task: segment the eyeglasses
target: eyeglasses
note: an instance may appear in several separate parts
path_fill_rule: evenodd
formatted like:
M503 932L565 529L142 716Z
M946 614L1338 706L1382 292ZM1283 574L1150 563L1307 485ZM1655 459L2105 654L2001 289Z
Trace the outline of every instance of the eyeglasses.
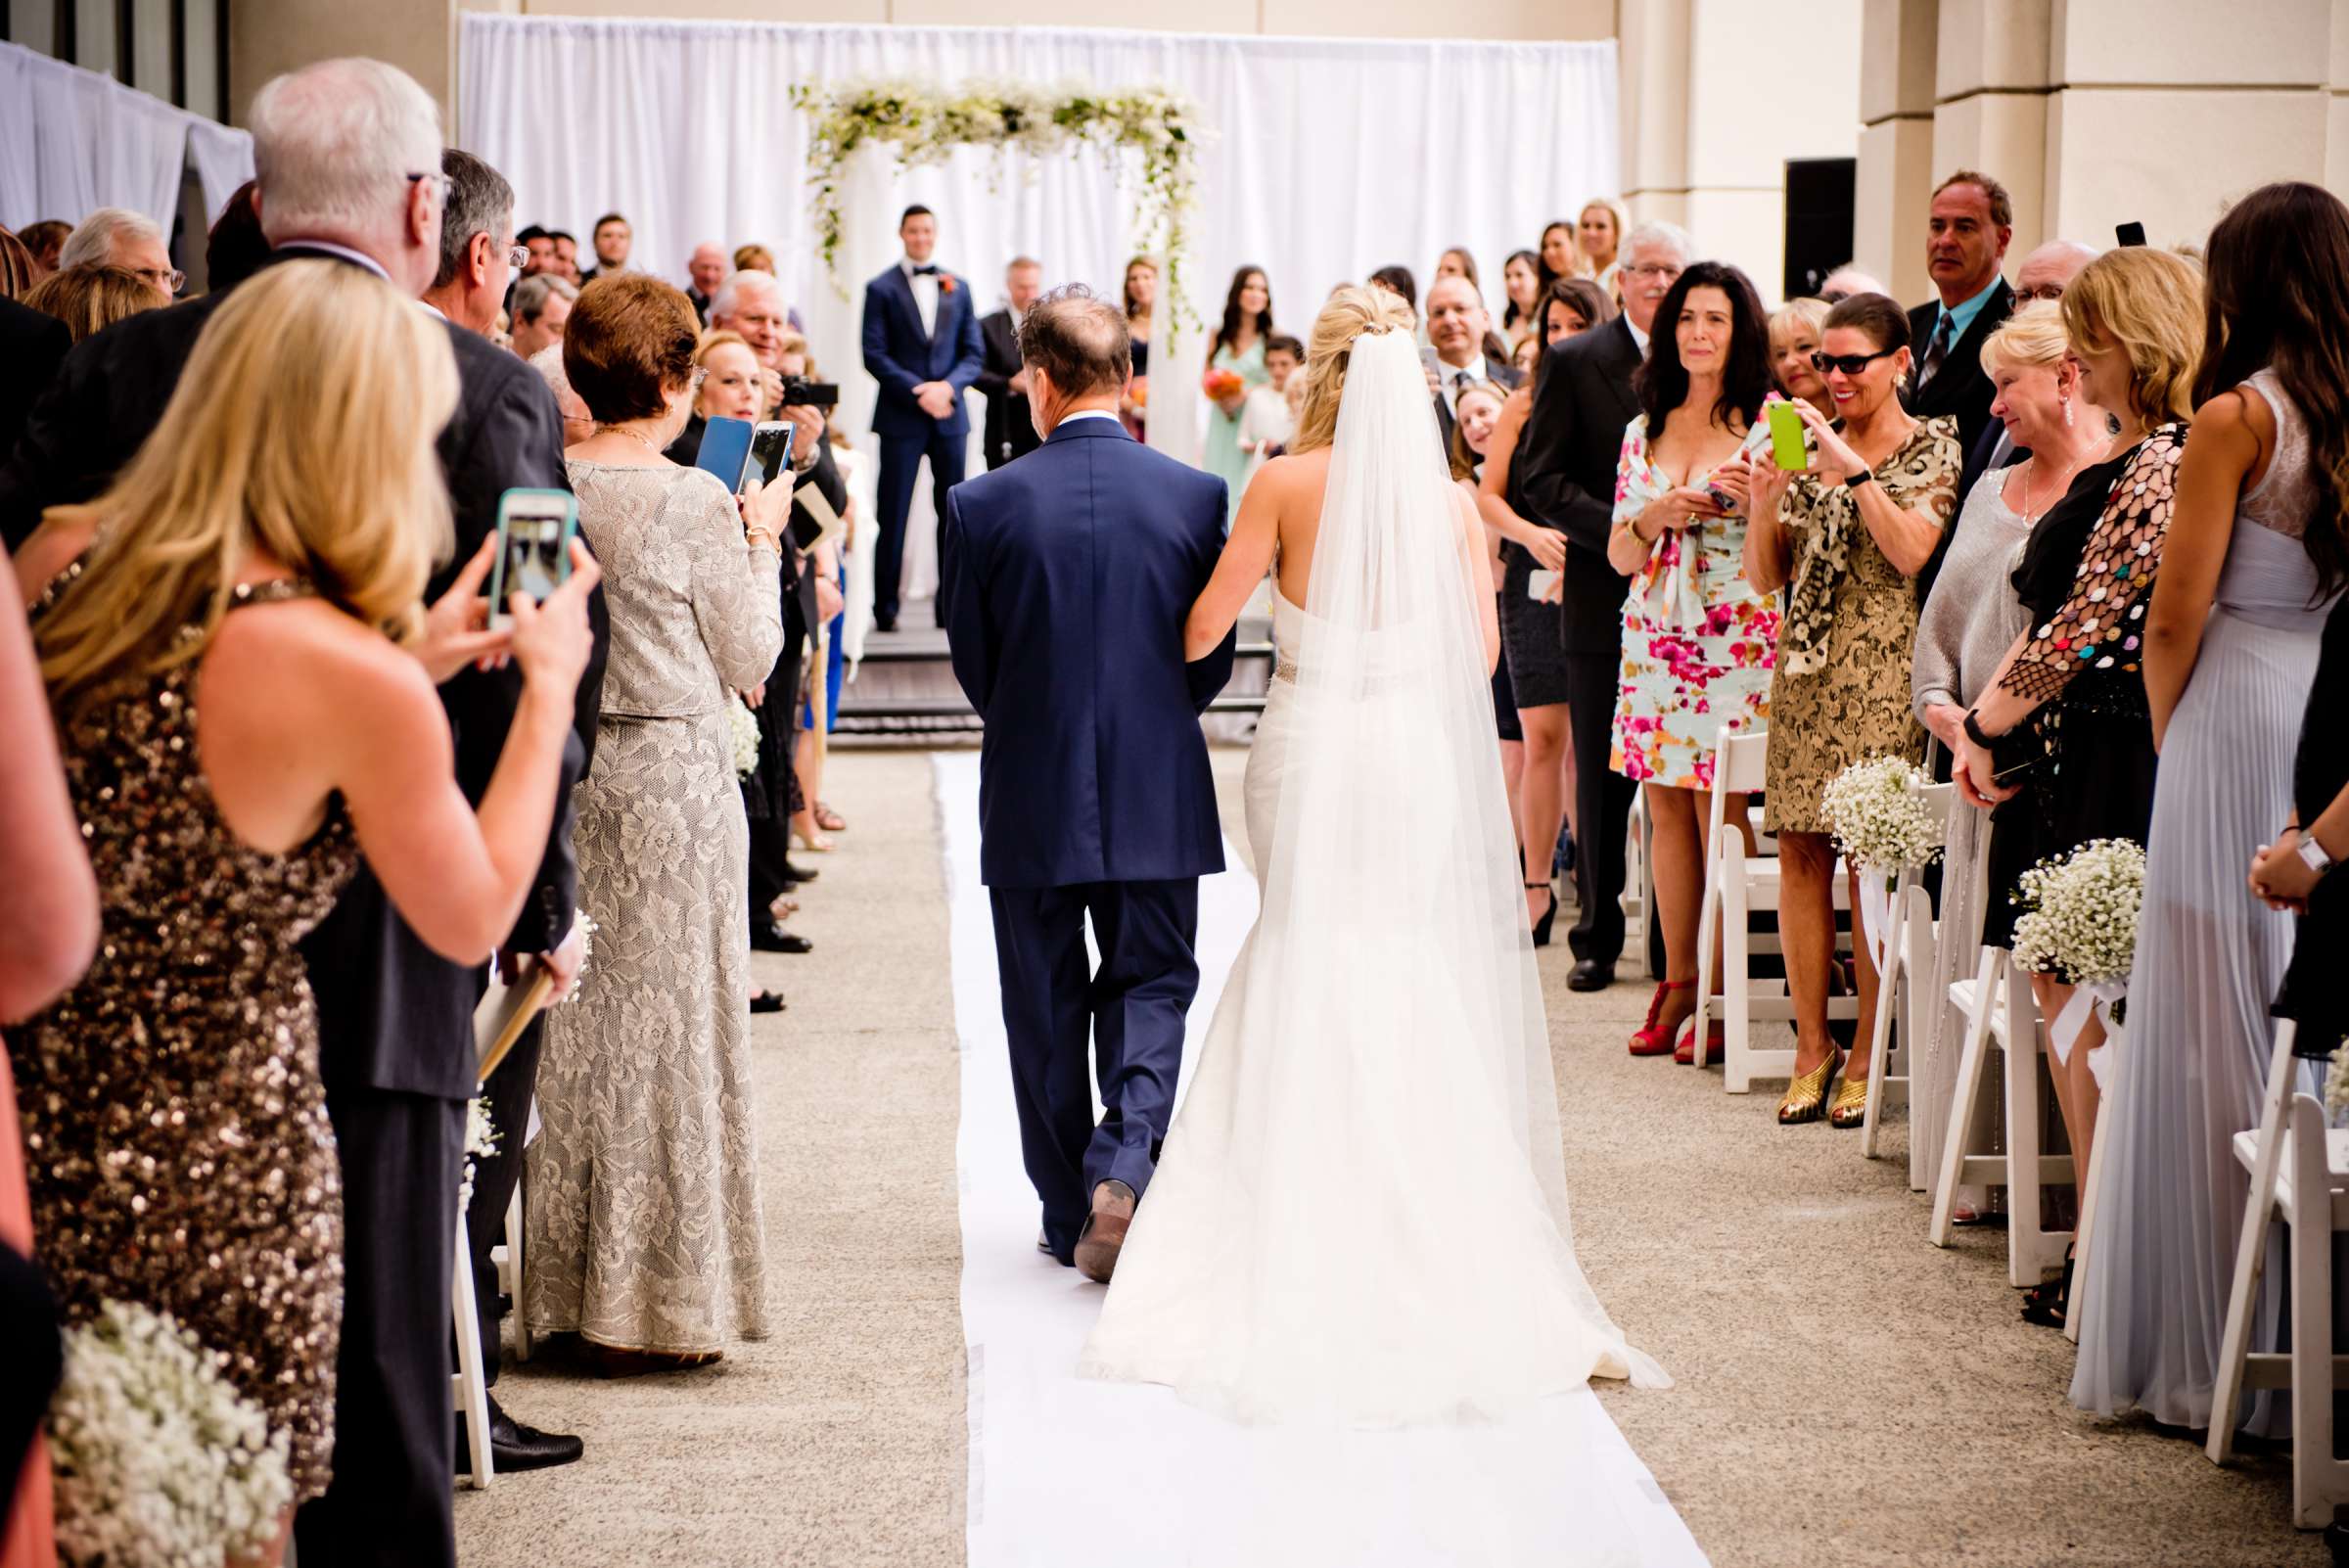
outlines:
M429 180L436 182L435 188L438 191L440 207L444 212L453 197L453 179L445 173L432 172L428 173L412 172L404 176L409 183Z
M1812 365L1822 375L1830 371L1839 371L1848 377L1856 377L1862 374L1870 363L1898 352L1898 347L1865 354L1834 355L1816 350L1810 354Z
M2059 300L2064 293L2064 285L2060 283L2049 283L2015 291L2015 299L2022 303L2042 300Z
M172 269L148 268L136 270L136 275L150 282L166 293L176 296L184 286L187 277L183 270Z
M1635 277L1652 277L1662 279L1677 278L1683 269L1681 265L1670 263L1649 263L1623 266L1621 270L1624 275Z

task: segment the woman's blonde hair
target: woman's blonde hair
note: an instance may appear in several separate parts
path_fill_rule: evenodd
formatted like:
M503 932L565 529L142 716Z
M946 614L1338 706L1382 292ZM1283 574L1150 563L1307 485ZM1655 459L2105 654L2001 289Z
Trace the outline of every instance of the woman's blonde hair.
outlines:
M711 353L716 348L729 345L737 345L749 349L750 346L742 334L731 329L712 329L702 333L692 357L692 363L697 367L705 365Z
M125 268L100 263L85 263L50 274L22 298L25 305L66 323L73 344L117 321L169 303L147 280Z
M2002 368L2014 370L2056 367L2072 352L2060 304L2054 300L2035 300L2012 315L1983 343L1978 358L1985 375L1995 375Z
M1348 283L1334 292L1313 321L1302 373L1308 380L1294 434L1285 450L1297 455L1332 444L1353 341L1365 332L1394 330L1410 333L1416 320L1411 306L1398 296L1380 288Z
M2082 269L2067 286L2059 302L2068 339L2075 347L2116 345L2126 351L2132 370L2130 398L2136 412L2150 424L2188 419L2192 411L2191 392L2204 340L2203 275L2197 263L2169 252L2146 247L2126 247L2104 253Z
M1830 306L1827 300L1811 297L1799 297L1787 300L1770 313L1767 319L1767 340L1770 350L1773 355L1790 337L1792 328L1799 324L1807 327L1815 344L1821 338Z
M1613 217L1617 247L1616 261L1620 263L1632 227L1627 207L1620 199L1608 196L1593 196L1577 207L1574 223L1574 254L1583 274L1594 276L1598 270L1583 250L1580 238L1580 217L1592 207L1606 209Z
M420 597L434 565L452 544L449 505L435 439L457 405L458 378L444 327L371 273L334 261L294 260L270 267L239 286L204 329L160 424L108 490L89 504L51 509L48 519L96 529L84 571L36 629L43 674L60 712L115 676L155 673L200 658L231 602L236 576L260 552L312 582L321 597L397 640L422 627Z

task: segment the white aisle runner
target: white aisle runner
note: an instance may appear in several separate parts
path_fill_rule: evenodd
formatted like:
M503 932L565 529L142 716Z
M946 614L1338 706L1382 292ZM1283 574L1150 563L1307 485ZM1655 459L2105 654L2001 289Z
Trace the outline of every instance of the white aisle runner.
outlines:
M968 1568L1382 1568L1702 1565L1707 1559L1589 1390L1544 1401L1534 1414L1504 1425L1334 1435L1243 1427L1184 1405L1164 1388L1080 1381L1073 1371L1103 1293L1036 1250L1038 1205L1022 1166L998 992L990 905L979 877L978 761L971 753L939 753L936 768L950 900L952 984L961 1055L958 1159L963 1266L961 1303L969 1361ZM1255 884L1227 848L1231 870L1201 885L1199 993L1191 1014L1185 1079L1257 903Z

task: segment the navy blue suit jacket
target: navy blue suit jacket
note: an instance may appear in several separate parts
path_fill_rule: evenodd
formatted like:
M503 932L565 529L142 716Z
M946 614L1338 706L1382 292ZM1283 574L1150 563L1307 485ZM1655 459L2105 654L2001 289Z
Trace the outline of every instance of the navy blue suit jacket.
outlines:
M1224 865L1213 776L1197 716L1230 677L1234 638L1193 665L1182 661L1183 623L1224 545L1225 484L1140 444L1111 418L1064 421L1038 449L953 488L941 533L941 599L957 679L986 724L982 764L982 881L994 888L1032 888L1189 878L1221 871Z
M864 367L880 383L872 428L883 437L926 437L935 430L950 438L966 438L970 427L961 394L980 377L984 355L975 303L967 282L942 271L935 334L925 334L911 284L899 266L894 264L867 284L860 330ZM912 389L931 380L950 383L956 393L951 417L934 421L917 403Z

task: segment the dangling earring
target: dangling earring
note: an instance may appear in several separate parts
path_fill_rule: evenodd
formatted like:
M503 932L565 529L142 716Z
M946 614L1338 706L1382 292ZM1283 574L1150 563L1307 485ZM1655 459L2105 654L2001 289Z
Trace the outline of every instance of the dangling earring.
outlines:
M2075 423L2073 406L2069 397L2058 397L2061 405L2064 423L2067 429L2071 428Z

